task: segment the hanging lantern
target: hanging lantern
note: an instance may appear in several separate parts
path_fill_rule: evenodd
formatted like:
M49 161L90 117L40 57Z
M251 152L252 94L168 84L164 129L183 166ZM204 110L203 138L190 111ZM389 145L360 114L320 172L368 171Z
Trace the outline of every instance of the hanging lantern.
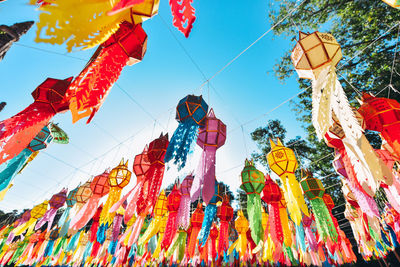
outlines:
M284 239L282 225L280 215L280 211L279 204L282 198L282 193L280 188L277 183L272 180L269 174L265 177L265 185L263 189L263 196L262 198L268 205L269 222L271 238L275 245L275 252L281 251L281 249Z
M70 211L75 204L77 203L76 196L77 192L79 188L77 187L69 192L66 199L67 208L64 211L58 222L58 226L60 229L60 236L62 237L66 235L69 228L69 227L71 220L69 216Z
M127 169L128 159L125 163L123 158L120 163L115 167L111 170L108 176L110 188L109 194L107 199L103 207L100 217L99 224L100 226L97 233L97 240L101 245L105 240L105 233L108 228L111 224L114 218L115 213L109 213L110 208L119 200L121 193L122 189L129 183L131 176L131 172Z
M55 194L49 199L50 209L46 211L46 212L41 220L39 220L35 227L35 230L37 230L43 226L46 222L48 223L47 230L48 231L50 231L53 221L56 215L58 209L62 207L65 203L67 196L67 190L68 189L64 188L59 193Z
M66 110L69 106L63 103L65 93L73 77L63 80L48 78L33 91L32 95L35 101L24 110L10 118L0 122L0 147L2 147L0 154L0 165L19 154L48 123L55 114Z
M305 169L305 176L300 182L303 189L304 193L310 201L313 210L316 223L317 227L319 233L324 239L329 237L332 241L336 241L338 236L331 217L327 208L323 200L323 197L325 190L320 180L312 176L311 172Z
M228 241L229 233L229 224L230 222L233 218L233 209L230 204L229 201L229 196L225 195L221 206L219 206L217 212L217 216L220 220L219 236L218 247L218 253L219 257L223 256L225 251L229 248L229 239Z
M84 69L77 78L73 81L68 89L67 94L68 100L74 123L83 118L89 116L87 123L89 123L97 111L101 106L112 87L119 77L123 69L127 64L132 65L141 61L146 51L147 43L147 36L140 24L134 25L126 21L121 24L119 30L100 46ZM98 77L101 73L101 79Z
M177 220L177 224L178 228L183 229L187 231L190 225L190 206L191 202L190 197L190 191L193 183L194 177L190 174L183 180L180 186L181 198L180 205L178 211Z
M188 260L193 258L196 246L197 240L203 221L205 215L204 214L202 204L199 202L196 209L195 210L192 215L191 220L191 231L187 246L187 250L186 251Z
M71 229L78 230L84 227L94 215L97 209L99 202L101 198L109 193L110 189L109 174L109 170L105 170L102 174L95 176L90 183L90 189L92 193L91 197L85 202L85 204L74 217L71 221L70 226Z
M54 140L55 143L64 144L68 144L69 142L69 138L67 134L57 125L59 124L51 123L50 124L51 135L53 136Z
M249 228L249 224L242 211L240 209L237 214L237 217L235 221L235 228L238 233L239 236L237 240L233 243L229 249L228 254L231 254L234 248L239 254L242 261L245 257L247 249L247 240L246 233Z
M202 190L202 199L208 204L214 193L215 170L216 158L216 150L220 147L225 144L226 136L226 125L215 116L213 109L210 109L205 121L205 126L199 129L199 134L197 139L197 143L203 150L201 159L198 168L199 174L195 176L194 185L191 191L191 196L193 200L198 198L201 188Z
M241 188L246 192L247 196L247 211L249 215L250 227L253 240L257 244L261 241L263 236L261 220L261 201L260 194L265 186L264 181L264 174L260 171L255 168L253 161L249 161L246 159L244 168L241 173L241 182L242 180Z
M294 151L284 146L278 137L276 145L270 138L271 147L271 151L268 153L267 158L268 163L272 171L274 171L280 178L282 182L285 198L287 205L291 218L295 223L296 225L300 225L302 216L301 211L307 216L309 216L307 205L305 203L300 186L294 174L294 173L298 166Z
M7 52L11 47L13 43L18 41L22 35L23 35L31 28L34 23L34 21L25 21L27 22L17 23L13 24L12 26L0 25L1 30L0 41L0 61L2 60Z
M75 196L77 203L80 207L79 208L81 207L92 197L93 193L90 186L90 182L87 182L78 188L78 189Z
M168 249L177 230L177 219L178 211L180 204L182 196L181 192L177 189L176 184L169 195L168 194L167 201L167 208L169 212L165 232L161 246L163 248L166 250Z
M185 166L188 155L193 143L197 140L198 131L200 127L204 127L206 117L208 110L208 106L202 96L188 95L179 101L176 110L176 119L178 120L179 124L172 137L165 156L165 162L168 162L173 159L179 170Z
M30 217L29 221L26 222L17 227L18 228L13 229L15 236L21 235L25 230L29 230L26 232L26 236L29 236L32 232L33 234L34 227L38 219L40 218L46 213L48 205L48 201L46 199L43 203L39 204L32 208L30 212Z
M32 140L27 147L23 150L16 156L10 160L0 165L0 191L1 191L7 188L14 177L25 167L28 162L29 158L35 153L41 149L45 149L52 139L50 132L46 125Z

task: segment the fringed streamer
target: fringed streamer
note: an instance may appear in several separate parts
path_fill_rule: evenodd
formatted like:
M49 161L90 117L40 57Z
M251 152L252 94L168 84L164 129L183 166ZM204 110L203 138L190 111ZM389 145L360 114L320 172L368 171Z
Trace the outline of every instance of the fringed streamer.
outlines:
M161 246L164 234L164 232L163 232L161 233L160 233L158 237L157 244L156 248L152 256L152 257L157 259L158 257L159 259L159 255L161 251Z
M167 250L168 249L177 230L177 212L171 211L170 211L168 215L168 219L166 225L165 231L162 242L161 247Z
M106 239L106 232L108 228L108 223L104 224L100 224L100 226L98 228L96 236L97 236L96 241L97 239L97 243L102 244L103 244Z
M24 149L15 157L4 163L0 165L0 191L1 191L7 188L11 181L16 175L22 167L32 153L29 149Z
M166 253L167 257L171 257L177 248L178 248L178 256L177 258L178 262L182 261L182 260L184 256L184 251L187 235L186 231L182 230L179 230L176 234L174 239L172 240L171 244L168 249ZM182 249L183 247L183 252L181 251Z
M54 219L57 212L57 210L56 208L52 208L48 210L47 210L43 217L38 221L35 227L35 230L37 230L43 226L46 222L48 223L47 230L48 231L50 230Z
M87 122L88 124L94 115L101 106L110 91L112 86L116 82L120 75L124 66L127 64L129 58L125 51L120 46L112 45L105 48L100 48L101 50L94 60L89 62L89 64L71 84L67 92L67 95L70 102L70 109L73 116L73 123L84 117L90 116ZM101 79L97 78L100 74L103 78Z
M363 212L369 216L374 217L372 216L379 217L379 210L376 203L372 197L360 190L360 189L356 184L355 186L351 183L347 183L353 193L355 198L356 198L358 205L359 203L360 208Z
M204 146L201 158L198 169L198 174L194 178L196 182L194 181L192 186L195 185L195 186L191 192L192 200L197 199L201 187L202 197L204 202L208 205L214 194L215 190L215 175L216 153L217 147L213 146Z
M400 212L400 196L397 191L393 186L389 186L388 188L384 187L384 190L386 195L389 202L392 206L397 212Z
M279 206L279 211L282 228L283 236L283 241L286 246L291 246L292 244L292 239L291 232L289 228L289 220L286 208L280 205Z
M329 211L324 202L322 198L317 198L310 201L314 214L315 220L319 235L323 237L323 241L327 238L329 238L333 241L337 242L338 235L334 224L330 215Z
M34 218L30 218L28 222L22 224L13 230L15 236L21 235L24 231L28 229L32 229L33 232L34 225L35 226L36 221L38 220ZM29 231L26 233L31 232L31 231L27 230Z
M82 232L77 232L76 234L72 236L67 246L66 247L65 251L67 252L71 252L75 251L76 248L79 240L81 236Z
M180 228L184 229L188 229L190 225L190 203L191 203L189 195L182 195L179 208L177 214L177 226Z
M285 198L287 202L287 207L289 211L291 218L296 225L300 225L302 217L301 210L307 216L309 216L308 209L305 203L303 195L298 182L293 174L289 173L285 173L286 177L287 178L283 177L284 192ZM286 179L286 184L285 182Z
M118 201L110 208L109 212L116 212L123 204L126 200L128 202L128 206L131 201L128 201L128 198L130 198L130 196L134 196L136 192L140 189L142 182L140 182L136 184L133 189L132 189Z
M186 0L180 1L174 0L170 0L169 3L171 7L171 11L173 16L173 25L180 31L184 34L186 38L188 37L193 26L193 24L196 18L195 15L195 10L192 6L191 3L192 5L193 0Z
M238 239L234 242L228 250L228 254L232 254L232 253L235 249L239 254L241 259L243 259L245 256L247 248L247 243L246 232L243 232L239 233Z
M304 229L302 224L298 225L295 224L296 234L296 240L298 245L301 249L304 254L307 250L306 249L305 240Z
M222 257L225 250L226 251L228 249L229 245L229 238L228 240L229 234L229 222L221 220L220 223L219 235L218 246L218 257ZM193 232L193 229L192 230Z
M66 244L67 239L64 237L60 239L58 243L54 250L53 254L54 256L59 254L61 250L62 249L63 249L65 244Z
M82 259L82 262L85 262L88 257L90 256L93 244L92 243L88 243L85 248Z
M109 213L109 209L119 200L121 193L121 188L117 187L111 187L110 190L108 197L105 204L104 204L100 217L99 223L102 225L106 224L111 225L112 222L115 215L115 211L114 213Z
M117 214L114 218L113 224L113 228L112 233L110 245L109 252L110 255L114 255L117 243L118 236L119 234L123 219L123 215L121 214Z
M70 224L70 228L76 230L78 230L84 227L90 220L94 215L96 212L98 204L100 200L100 197L94 196L92 196L84 205L75 216L72 217Z
M93 243L94 243L96 239L96 235L98 230L99 225L99 221L100 215L102 211L103 207L101 205L97 210L93 218L93 221L90 230L90 242Z
M247 197L247 209L249 221L249 225L251 230L251 235L256 245L263 239L262 217L261 212L261 199L259 194L253 193L255 194L248 194ZM279 213L279 209L278 207L278 211Z
M53 248L54 244L54 240L49 240L45 249L44 253L44 257L49 257L51 255Z
M214 219L216 215L217 211L217 206L212 204L210 204L206 206L205 211L205 215L203 220L202 227L200 233L198 237L200 244L201 247L203 247L206 243L210 233L211 225L212 227L212 222Z
M306 217L304 219L304 224L303 224L305 232L306 237L310 248L310 250L315 251L317 250L317 243L316 238L314 234L311 229L312 218Z
M67 206L67 207L64 211L59 220L57 224L59 226L57 227L62 227L66 222L69 217L69 212L70 214L71 207Z
M191 119L188 119L180 122L171 139L165 155L164 159L166 163L173 159L174 159L174 164L177 165L178 169L179 170L185 167L186 161L191 148L195 142L197 138L198 134L198 130L200 126Z
M148 243L149 240L159 231L161 224L161 222L162 218L158 217L154 217L149 226L141 237L140 237L138 241L138 245L142 245Z
M140 231L143 225L145 218L144 216L138 216L132 228L132 231L130 235L128 243L128 247L130 247L138 240L140 233Z
M197 242L197 238L199 234L200 230L200 228L198 227L192 227L191 230L190 235L187 246L187 257L188 259L192 259L193 258Z

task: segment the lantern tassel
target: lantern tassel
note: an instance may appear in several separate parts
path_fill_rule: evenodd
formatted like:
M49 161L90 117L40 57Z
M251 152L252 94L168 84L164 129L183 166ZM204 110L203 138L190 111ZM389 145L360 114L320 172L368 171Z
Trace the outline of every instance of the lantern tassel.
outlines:
M204 218L202 223L202 227L200 233L198 237L200 244L201 247L203 247L206 243L210 233L211 225L212 227L212 222L214 219L216 215L217 211L217 206L213 204L208 204L205 209L205 213Z
M295 223L296 235L296 239L298 247L302 250L302 253L306 253L307 249L305 242L305 237L304 228L301 222L300 225L296 225Z
M38 221L35 227L35 231L36 231L40 228L47 222L48 224L47 231L50 231L53 221L57 212L57 208L49 208L51 209L47 210L43 217Z
M100 197L92 196L84 205L75 216L71 219L70 226L71 229L78 230L84 227L90 220L94 215L96 212L98 204L100 200Z
M327 208L322 198L317 198L310 201L314 214L316 224L319 234L323 237L323 241L324 240L329 237L331 240L336 242L337 240L338 235L331 217Z
M168 249L177 230L177 212L174 212L170 211L168 215L165 232L161 246L165 249Z
M111 241L109 247L108 252L110 255L114 255L116 250L118 237L122 223L123 219L123 215L118 213L114 218L113 224L113 228L112 232Z
M22 167L32 153L30 150L26 149L22 150L17 156L6 162L0 165L0 191L5 189L16 175Z
M199 234L200 230L200 228L198 227L192 227L190 235L188 242L187 249L187 258L192 259L194 255L195 250L197 242L197 238Z
M140 231L143 225L145 218L145 216L138 216L132 228L132 231L130 235L128 243L128 247L130 247L138 240L140 233Z
M301 211L307 216L309 216L307 205L306 205L300 185L296 179L295 175L291 173L286 173L286 184L284 181L285 197L287 201L287 207L289 211L291 218L296 225L300 225L302 217Z
M136 193L139 189L142 183L143 182L140 182L136 184L133 189L132 189L118 201L110 208L109 212L115 212L122 206L125 201L127 201L130 196L133 195L133 199ZM128 201L128 208L129 204L132 201Z
M171 139L166 152L164 159L166 163L173 159L174 159L174 164L177 165L178 169L179 170L185 167L186 162L188 154L192 150L198 135L198 130L200 126L192 120L185 120L180 122Z
M219 257L223 257L224 251L226 251L228 249L229 243L228 236L229 238L229 222L221 220L220 225L219 234L218 249L218 253Z
M273 242L275 246L275 250L276 252L281 251L282 245L284 238L282 228L282 224L280 214L279 203L277 202L273 202L270 204L268 204L269 221L270 229L270 233L271 239Z
M138 241L138 245L142 245L148 243L149 240L159 231L161 224L162 217L154 217L149 226L144 233L139 239Z
M24 231L28 229L27 234L33 232L35 224L37 221L38 220L34 218L30 218L27 222L22 224L13 230L13 231L16 237L17 236L21 235Z
M213 146L204 146L198 170L198 175L195 176L192 187L191 192L192 201L197 199L201 189L203 201L208 205L214 194L215 190L215 175L216 153L217 147Z
M251 235L256 245L257 244L263 240L262 216L261 211L261 202L260 195L255 193L253 194L248 194L247 197L248 201L247 204L247 208L249 220L249 223L251 231ZM278 211L279 213L279 209L278 207Z
M160 233L159 232L158 241L157 239L157 244L156 248L153 253L152 257L156 259L159 258L159 255L161 251L161 246L164 234L164 232Z
M280 205L279 206L279 210L282 228L283 234L283 241L286 246L291 246L292 244L291 232L289 228L289 220L286 208Z
M184 244L186 243L187 233L185 230L181 229L176 233L176 234L169 247L166 253L167 257L171 257L177 248L178 250L178 255L177 259L179 262L182 261L184 254L184 248L185 248ZM182 246L183 248L183 254L182 251Z

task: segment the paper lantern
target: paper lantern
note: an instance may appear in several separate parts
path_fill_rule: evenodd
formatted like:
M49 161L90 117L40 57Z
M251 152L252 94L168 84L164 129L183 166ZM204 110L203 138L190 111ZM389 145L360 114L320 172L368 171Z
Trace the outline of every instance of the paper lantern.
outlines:
M250 161L246 159L245 164L245 166L241 173L242 184L241 187L247 194L253 194L255 193L260 194L262 190L264 187L264 174L255 168L254 165L253 161Z
M31 211L31 218L35 218L36 219L40 218L44 215L47 210L48 205L48 201L47 200L42 203L38 205L35 206Z
M38 219L42 217L46 213L48 205L48 201L46 199L45 201L38 205L34 206L30 212L30 219L26 222L13 229L12 231L16 237L17 236L20 235L27 230L26 235L27 236L28 236L33 233L35 225Z
M271 147L271 151L267 155L267 160L270 167L272 171L276 173L280 178L282 182L285 198L287 202L287 206L292 220L294 221L296 225L300 225L302 216L301 212L308 216L308 209L305 203L300 186L294 174L294 173L298 166L294 151L288 148L283 145L279 138L278 138L276 143L270 139Z
M109 179L109 175L110 175L108 171L106 171L102 174L98 175L94 177L90 184L90 187L93 193L93 195L97 195L100 197L102 197L108 194L110 189Z
M185 166L187 157L192 143L196 141L199 128L204 126L208 110L208 106L202 96L188 95L179 101L176 110L176 119L178 120L179 124L172 137L165 156L165 162L168 162L173 159L179 170Z
M217 216L220 220L219 240L218 243L218 255L223 255L224 251L226 251L229 247L229 239L228 241L229 233L229 224L230 222L233 218L233 209L229 203L229 196L225 195L221 206L219 206L217 212Z
M310 201L313 210L318 232L324 239L329 237L332 241L336 241L338 235L331 217L328 209L325 204L323 200L323 196L325 191L324 187L319 179L313 177L310 171L306 169L303 173L305 176L300 182L305 195L307 196Z
M100 46L84 69L72 83L67 92L69 103L69 107L73 117L73 123L85 117L89 116L87 123L89 123L108 95L113 85L119 77L123 68L127 65L132 65L141 61L146 51L147 43L147 36L140 24L135 25L125 21L120 26L118 30L106 41Z
M201 188L203 200L208 204L214 193L215 170L216 158L216 150L224 144L226 139L226 125L220 120L216 118L213 109L210 109L205 121L205 126L199 129L199 134L197 139L197 143L203 150L200 162L199 163L199 174L195 176L194 185L191 194L193 200L198 198Z
M180 205L178 210L177 221L178 228L182 229L186 231L187 231L190 225L190 207L191 203L190 196L190 192L193 182L194 178L190 173L182 182L180 186L181 198Z
M8 119L0 122L0 145L2 149L0 153L0 164L1 164L19 154L32 140L49 122L56 113L62 112L68 109L68 104L64 102L65 100L65 93L73 77L63 80L48 78L33 91L32 95L35 101L21 112Z
M186 253L188 258L193 258L197 242L197 238L199 234L202 224L205 214L204 216L203 208L200 202L199 202L196 208L191 217L191 231L188 242L187 247Z
M77 203L82 204L80 205L84 204L92 197L93 193L90 186L90 182L87 182L78 188L78 189L75 196Z
M129 182L131 177L131 172L127 169L127 165L128 161L127 160L124 164L123 160L121 160L120 164L112 169L108 176L109 180L110 187L118 187L121 189L125 187Z
M277 183L274 182L271 178L269 174L268 173L265 177L265 185L263 189L263 195L262 199L267 203L278 202L281 200L282 196L281 190Z
M147 153L148 151L148 146L146 146L141 154L136 155L134 159L133 168L133 170L137 178L137 183L138 183L144 179L146 174L150 167L150 164Z
M335 205L332 198L329 194L325 193L324 192L323 198L324 202L326 205L328 209L328 210L332 210L333 209Z
M162 242L161 247L167 249L170 245L175 234L177 229L177 217L178 213L177 213L179 208L182 196L181 192L177 189L176 184L167 198L167 208L169 212L168 214L168 218L165 231Z
M167 214L168 212L167 203L168 203L166 195L163 189L160 194L158 199L154 208L154 212L155 216L161 217Z
M48 226L47 227L47 231L50 231L54 219L56 215L58 209L62 207L65 203L67 196L67 190L68 189L64 188L58 193L53 195L50 199L48 203L50 204L50 209L46 211L42 219L39 220L35 227L35 230L37 230L43 226L47 222Z
M77 187L69 192L66 199L67 208L64 211L61 217L58 222L58 227L60 227L60 236L64 237L67 233L70 225L71 220L69 216L70 211L72 208L77 202L76 197L79 187Z

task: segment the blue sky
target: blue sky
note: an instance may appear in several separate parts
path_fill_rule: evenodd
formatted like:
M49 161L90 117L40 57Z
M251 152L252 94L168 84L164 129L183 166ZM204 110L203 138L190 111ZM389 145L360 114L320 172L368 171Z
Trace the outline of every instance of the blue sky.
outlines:
M168 130L171 136L177 125L174 109L179 100L188 94L203 94L209 105L214 108L216 114L228 127L227 142L217 153L217 179L226 182L235 192L240 184L240 172L245 159L256 147L248 134L258 126L265 126L268 119L280 119L287 129L289 138L304 134L289 104L285 104L267 116L259 117L298 92L297 76L283 84L271 73L267 73L284 53L295 45L292 41L275 36L271 32L210 82L210 89L206 86L198 90L205 79L178 43L177 38L206 76L210 77L262 34L270 28L267 1L254 1L246 5L237 5L227 0L194 0L197 18L188 40L173 26L168 1L162 0L158 16L147 21L142 25L148 35L147 53L141 63L125 68L117 84L135 100L130 99L119 87L115 86L89 126L82 120L73 125L70 113L59 114L54 119L70 136L70 145L53 144L45 150L14 180L14 185L0 204L0 209L8 211L14 209L30 208L65 187L71 189L95 175L103 172L105 168L116 166L122 157L131 159L128 167L132 170L132 158L142 151L143 147L162 132ZM31 92L48 77L63 79L78 74L92 54L94 49L67 54L65 47L34 42L36 25L14 45L0 64L2 79L0 90L0 100L9 103L0 114L0 120L6 119L20 111L32 102ZM1 24L9 25L28 20L38 20L38 11L25 0L9 0L0 4ZM164 185L174 181L177 174L171 170L164 176ZM196 167L199 150L196 153L185 172ZM243 126L243 133L240 125L254 118L258 119ZM63 54L53 54L39 49ZM135 183L134 177L128 189Z

